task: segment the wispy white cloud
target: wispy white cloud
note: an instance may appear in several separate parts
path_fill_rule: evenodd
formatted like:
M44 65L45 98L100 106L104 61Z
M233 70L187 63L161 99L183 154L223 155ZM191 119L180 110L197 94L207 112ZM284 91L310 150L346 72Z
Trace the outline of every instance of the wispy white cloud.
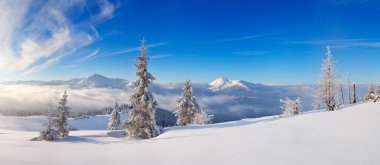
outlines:
M212 43L218 43L231 42L245 40L253 39L267 36L279 34L277 33L262 33L264 34L251 35L245 36L234 38L227 39L223 40L215 41Z
M150 56L150 59L158 59L165 58L173 56L173 54L157 54L159 55L154 55Z
M83 13L84 9L93 1L81 0L72 1L60 0L40 2L29 0L5 0L0 2L0 26L0 42L0 72L6 72L8 73L21 71L24 74L28 74L45 69L51 65L57 63L62 57L94 42L100 37L94 26L95 22L100 22L112 18L116 6L106 0L96 0L99 10L97 13L92 13L93 17L74 23L70 19L70 13Z
M263 55L271 53L271 51L243 51L239 52L233 52L232 54L244 56L254 56Z
M338 48L357 47L365 47L380 48L380 40L361 39L340 39L338 40L318 40L300 41L295 41L290 43L295 44L300 44L313 45L324 46L329 45L332 47Z
M84 62L89 60L93 58L99 53L100 49L96 49L96 50L86 56L83 57L78 59L77 62Z
M128 48L120 50L115 51L108 54L105 56L111 56L123 54L134 52L139 50L140 46L137 47L129 48ZM161 43L149 44L145 47L149 48L152 48L162 46L167 44L167 42L159 42Z
M321 2L335 5L343 6L348 5L365 5L369 3L376 1L374 0L324 0Z
M74 65L68 65L61 67L64 68L73 68L77 66L78 65L72 64Z

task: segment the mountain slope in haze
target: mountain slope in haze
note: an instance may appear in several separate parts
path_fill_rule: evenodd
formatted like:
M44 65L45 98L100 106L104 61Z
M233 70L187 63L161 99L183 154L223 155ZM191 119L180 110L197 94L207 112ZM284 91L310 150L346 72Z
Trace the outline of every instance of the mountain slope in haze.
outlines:
M231 80L221 77L209 83L193 83L193 93L197 98L202 108L209 113L214 114L214 122L221 122L241 119L279 114L281 113L280 100L286 97L293 99L300 97L303 102L303 109L308 110L313 109L314 96L318 86L316 85L286 85L270 86L257 83L252 83L241 80ZM116 78L108 78L99 74L95 74L85 78L77 78L66 81L24 81L6 82L0 83L0 105L8 109L12 108L33 110L33 108L38 110L47 109L44 106L49 99L56 103L56 99L60 96L63 90L68 90L69 94L69 103L74 111L86 111L103 108L112 105L116 102L127 103L129 95L134 92L133 83L127 80ZM177 97L182 94L183 83L168 83L164 84L158 83L153 83L150 87L158 103L157 107L174 112ZM358 96L362 96L366 91L367 86L358 86ZM22 94L26 98L21 98L18 90L22 90ZM45 102L43 98L46 98Z

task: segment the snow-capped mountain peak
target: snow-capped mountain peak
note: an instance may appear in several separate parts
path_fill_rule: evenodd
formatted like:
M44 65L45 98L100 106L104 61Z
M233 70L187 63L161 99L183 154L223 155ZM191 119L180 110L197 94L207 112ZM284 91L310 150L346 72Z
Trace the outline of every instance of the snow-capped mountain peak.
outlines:
M238 88L249 89L249 88L244 81L238 80L231 80L227 78L223 77L221 77L215 80L210 83L209 82L210 88L210 89L216 91L216 90L220 90L228 88Z

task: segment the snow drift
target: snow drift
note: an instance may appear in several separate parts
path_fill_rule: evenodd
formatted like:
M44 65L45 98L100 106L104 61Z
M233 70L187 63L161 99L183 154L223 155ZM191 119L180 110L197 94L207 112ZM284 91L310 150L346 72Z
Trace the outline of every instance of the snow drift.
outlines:
M10 164L17 165L21 164L36 165L52 162L56 164L126 164L190 164L223 164L300 165L308 164L313 165L327 164L342 165L355 165L359 164L374 165L380 164L378 157L380 150L380 119L380 103L366 103L356 105L332 112L312 112L291 117L272 116L254 119L246 119L238 121L200 126L185 126L168 128L158 137L146 140L132 140L121 136L116 132L112 133L104 130L92 131L72 131L69 138L57 142L31 141L29 140L39 135L37 132L29 132L0 129L0 156L1 164ZM0 125L4 125L4 120L0 120Z

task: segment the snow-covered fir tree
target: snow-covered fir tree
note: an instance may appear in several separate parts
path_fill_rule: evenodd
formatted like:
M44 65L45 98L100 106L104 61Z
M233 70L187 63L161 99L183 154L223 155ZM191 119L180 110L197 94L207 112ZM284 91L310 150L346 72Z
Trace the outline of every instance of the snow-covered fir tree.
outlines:
M344 105L344 101L343 88L341 77L342 76L338 75L338 94L337 96L338 100L337 98L338 102L338 107L340 107Z
M326 110L330 111L334 111L335 110L337 106L336 93L336 81L333 64L333 59L332 59L330 47L326 46L327 50L326 56L327 56L325 60L323 60L321 78L319 88L317 95L318 99L318 105L322 104Z
M43 131L41 131L39 136L38 139L41 140L47 140L49 141L56 140L58 139L57 132L54 128L53 118L52 111L52 106L51 102L49 102L48 107L48 111L46 116L47 118L47 122L43 124Z
M375 91L375 86L371 83L368 88L368 91L366 96L365 97L366 102L367 101L376 99L375 98L375 94L376 96Z
M152 94L149 90L148 87L152 82L155 78L148 71L148 63L147 49L144 44L147 41L143 38L141 42L142 45L140 49L141 53L141 56L139 56L135 59L140 63L136 65L136 73L137 79L135 83L135 92L130 98L130 103L132 107L128 113L128 118L125 122L125 126L127 127L128 131L128 136L132 137L145 138L150 138L158 136L160 133L159 127L156 125L155 116L155 112L157 103Z
M283 115L287 115L286 116L290 115L294 115L299 114L302 110L302 104L301 106L302 102L301 99L299 97L295 100L292 100L288 98L282 99L280 99L280 101L282 104L281 108L283 109Z
M192 95L192 88L190 80L189 80L185 82L183 89L183 96L182 96L177 99L177 103L176 108L178 109L174 112L176 117L177 117L177 125L181 125L194 124L194 120L196 116L196 114L201 112L199 104L198 104L196 99L195 96Z
M67 136L69 133L69 127L67 122L68 116L69 118L69 113L70 107L67 106L68 98L67 92L65 90L64 93L62 97L59 102L59 104L57 110L57 119L55 120L55 124L58 130L58 136L63 137Z
M192 88L191 81L189 80L185 82L183 89L183 95L178 98L176 107L177 109L174 113L177 118L177 120L176 124L178 125L197 124L201 125L209 123L212 120L213 116L208 114L200 108L199 104L198 104L195 96L193 96L192 92Z
M117 103L116 103L114 107L112 109L110 120L108 125L108 129L111 130L119 130L121 129L120 112L120 108Z
M380 95L380 83L378 87L376 94L377 92L377 95Z
M351 88L351 84L350 79L348 73L347 74L347 79L348 93L348 100L349 102L347 103L352 104L352 99Z

